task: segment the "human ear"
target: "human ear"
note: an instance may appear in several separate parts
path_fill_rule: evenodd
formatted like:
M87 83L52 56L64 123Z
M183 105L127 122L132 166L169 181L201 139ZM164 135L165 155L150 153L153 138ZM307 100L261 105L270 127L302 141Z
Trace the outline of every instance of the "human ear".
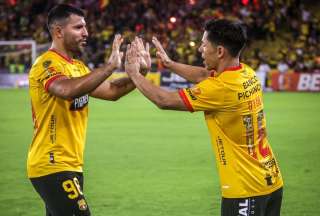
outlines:
M224 47L219 45L218 47L217 45L217 52L218 58L223 58L225 54L225 50L226 51Z
M58 25L57 25L53 27L53 31L57 38L63 38L63 34L64 35L62 27Z

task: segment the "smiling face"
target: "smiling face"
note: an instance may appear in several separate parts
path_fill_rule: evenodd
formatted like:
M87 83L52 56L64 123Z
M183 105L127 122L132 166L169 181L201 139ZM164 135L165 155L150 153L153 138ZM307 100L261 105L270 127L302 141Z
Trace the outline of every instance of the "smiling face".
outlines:
M86 23L84 19L84 17L73 14L66 19L64 25L60 26L60 30L57 33L57 37L62 40L65 49L70 52L74 54L80 54L84 49L87 43L88 32L86 28Z
M203 63L207 70L214 70L217 68L219 55L218 50L218 46L215 45L210 42L207 37L208 37L208 33L206 30L203 35L203 36L200 47L199 48L199 52L200 52L203 59L204 59Z

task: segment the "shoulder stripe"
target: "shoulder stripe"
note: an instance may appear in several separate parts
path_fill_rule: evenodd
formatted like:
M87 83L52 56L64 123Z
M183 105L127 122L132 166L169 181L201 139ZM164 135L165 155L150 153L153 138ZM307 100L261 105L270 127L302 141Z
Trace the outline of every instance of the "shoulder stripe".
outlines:
M193 108L184 92L183 89L181 89L178 91L179 95L183 101L185 105L190 112L194 112Z
M52 77L46 82L45 87L45 91L48 92L48 89L50 85L51 85L53 81L61 77L67 77L64 75L59 74L59 75L54 76Z

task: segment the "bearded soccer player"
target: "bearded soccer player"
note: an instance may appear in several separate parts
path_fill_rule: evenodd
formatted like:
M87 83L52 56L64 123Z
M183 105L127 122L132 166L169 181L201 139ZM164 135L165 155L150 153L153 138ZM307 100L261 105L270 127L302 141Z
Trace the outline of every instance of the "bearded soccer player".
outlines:
M234 216L238 215L249 216L276 216L280 215L283 182L278 165L267 138L265 117L263 109L262 92L261 85L254 71L247 65L240 62L239 58L247 40L245 29L238 23L227 20L212 20L206 23L201 45L199 49L204 60L205 68L186 65L172 61L167 55L157 39L153 37L153 42L157 49L157 54L161 59L164 65L186 79L195 83L194 87L184 89L174 92L170 92L154 85L147 80L139 73L140 67L138 60L140 47L134 41L127 51L125 69L139 90L150 100L162 109L177 110L194 112L203 111L210 134L219 172L222 195L221 210L221 216Z
M76 58L83 50L87 42L88 35L83 11L77 8L68 5L60 4L51 9L48 15L47 23L52 39L52 44L49 50L37 58L29 74L30 91L34 129L33 140L28 152L27 169L28 175L34 187L45 203L47 215L54 216L90 215L89 207L83 193L83 157L87 124L89 96L106 100L114 101L136 88L129 78L122 78L112 81L106 80L116 68L121 67L121 58L123 54L118 51L123 40L120 35L116 35L113 43L112 52L107 62L101 67L90 72L84 63Z

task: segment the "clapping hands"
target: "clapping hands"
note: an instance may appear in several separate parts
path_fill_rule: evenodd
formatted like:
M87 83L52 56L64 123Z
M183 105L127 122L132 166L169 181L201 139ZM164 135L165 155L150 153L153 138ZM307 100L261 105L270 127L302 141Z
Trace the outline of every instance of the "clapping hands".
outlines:
M138 37L135 37L135 39L132 44L133 44L132 48L134 48L137 50L138 56L138 61L140 65L140 67L143 73L144 73L148 72L151 68L151 59L149 49L149 43L147 42L145 47L142 40L142 39Z
M149 51L149 43L148 43L144 46L142 39L138 37L135 37L134 41L130 44L128 45L126 53L125 68L125 69L129 76L130 76L135 73L141 72L144 75L150 70L151 66L151 59Z
M151 68L151 59L149 50L150 46L148 42L144 44L143 40L139 37L136 36L134 40L127 46L127 52L125 60L125 68L126 72L130 75L133 71L142 73L144 76ZM120 68L121 66L121 60L123 56L123 52L120 52L120 47L123 41L122 35L118 34L115 37L112 47L112 52L107 62L113 69ZM155 46L157 50L157 58L158 56L166 68L172 61L168 56L160 43L156 37L152 37L152 41Z

